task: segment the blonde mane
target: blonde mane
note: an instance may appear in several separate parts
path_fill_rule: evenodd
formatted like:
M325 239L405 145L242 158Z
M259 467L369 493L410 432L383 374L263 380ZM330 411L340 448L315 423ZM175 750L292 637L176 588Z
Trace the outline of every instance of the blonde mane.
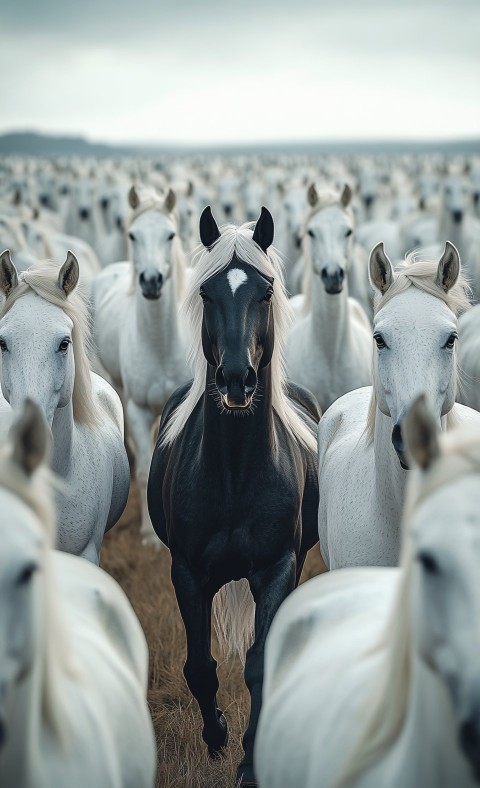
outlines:
M446 293L437 283L438 262L430 259L418 259L419 252L414 251L407 255L405 261L399 264L394 274L394 280L383 296L377 291L375 292L374 307L374 317L396 296L407 291L412 286L443 301L456 317L470 307L469 293L470 289L465 278L461 273L455 285ZM375 367L373 364L372 383L372 391L367 420L366 434L368 444L373 443L377 405L375 389ZM455 426L455 417L452 410L447 415L447 430ZM457 386L458 384L458 371L457 373Z
M283 267L278 254L271 246L265 254L252 239L255 223L248 223L238 227L228 224L220 227L221 235L209 250L200 245L194 253L191 285L182 308L190 322L192 341L189 357L195 375L190 390L171 416L163 438L163 445L169 445L180 435L187 421L205 390L207 366L202 347L201 330L203 315L203 303L198 291L204 282L227 268L235 255L243 262L255 268L263 275L274 278L274 293L271 306L275 329L275 339L271 365L272 393L272 404L275 414L291 436L309 450L317 453L316 438L290 402L286 393L286 373L284 353L289 327L293 316L284 285Z
M75 365L75 377L72 400L74 420L80 423L92 425L97 424L99 416L93 397L88 352L90 345L90 331L88 314L86 304L77 289L67 297L58 285L59 266L51 262L36 264L19 275L19 283L11 292L0 307L0 320L6 315L17 301L29 292L33 292L48 302L62 309L73 322L72 342Z
M383 653L383 663L379 674L375 675L368 697L368 707L364 717L365 725L338 782L339 788L346 788L375 762L379 760L395 742L401 732L406 719L411 675L411 663L413 651L413 634L411 620L411 597L413 568L415 563L411 537L411 522L418 507L440 488L454 483L468 474L480 475L480 429L467 427L440 434L441 455L427 472L416 470L410 473L402 524L402 555L400 565L401 576L387 624L381 639L373 648L372 653Z
M172 258L173 262L172 269L173 280L175 284L176 294L176 299L179 304L183 302L185 291L186 267L186 259L179 233L178 222L177 215L173 212L169 213L165 208L165 195L161 195L154 189L142 190L142 200L136 208L132 210L126 221L126 226L125 233L129 231L135 221L143 214L150 211L155 211L162 214L167 217L173 222L176 231L175 236L172 241ZM131 260L132 279L130 289L131 294L135 292L137 281L136 271Z
M67 731L65 724L68 712L65 701L59 692L58 677L63 673L74 674L66 646L65 633L58 605L58 592L53 579L51 561L54 552L56 536L56 515L52 493L53 489L58 483L52 473L44 466L37 470L32 476L27 478L24 472L12 459L10 445L0 450L0 487L6 490L25 504L35 515L45 536L42 547L42 564L41 581L44 585L45 607L45 621L42 688L42 712L47 723L61 742L65 744Z
M346 207L341 204L341 194L337 191L329 187L317 189L318 202L309 211L302 229L302 251L304 259L304 268L302 280L302 292L304 295L304 300L302 308L302 314L307 315L311 310L311 295L312 265L310 253L311 245L307 239L307 232L309 223L314 216L326 208L334 206L338 207L351 221L354 226L354 215L350 205Z

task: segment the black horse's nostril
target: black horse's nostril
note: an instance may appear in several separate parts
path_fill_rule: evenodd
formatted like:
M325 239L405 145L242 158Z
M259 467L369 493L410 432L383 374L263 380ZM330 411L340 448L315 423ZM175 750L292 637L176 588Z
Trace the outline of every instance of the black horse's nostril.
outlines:
M463 211L459 210L456 210L452 211L452 216L453 220L455 223L459 223L462 221L463 217Z
M403 454L404 450L404 444L400 425L396 424L392 431L392 443L397 453Z
M257 375L255 371L252 367L249 367L245 378L244 384L245 392L247 396L252 394L255 390L257 383Z

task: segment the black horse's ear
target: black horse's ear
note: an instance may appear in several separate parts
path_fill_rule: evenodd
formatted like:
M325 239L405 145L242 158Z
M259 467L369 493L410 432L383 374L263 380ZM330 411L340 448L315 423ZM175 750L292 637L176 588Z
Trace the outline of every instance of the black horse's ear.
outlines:
M207 206L203 211L200 217L199 230L201 242L206 248L210 248L220 237L221 235L216 222L212 214L211 207Z
M256 223L255 229L253 235L253 241L257 243L266 254L267 249L272 245L274 237L274 223L273 218L268 209L263 206L261 210L260 216Z

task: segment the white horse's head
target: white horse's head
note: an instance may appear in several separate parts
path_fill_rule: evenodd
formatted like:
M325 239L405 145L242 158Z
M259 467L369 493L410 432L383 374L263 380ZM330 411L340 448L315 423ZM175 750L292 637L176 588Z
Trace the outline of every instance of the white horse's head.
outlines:
M11 446L0 453L0 536L2 547L0 554L0 751L9 734L9 721L14 717L16 691L28 677L39 657L38 638L46 620L41 610L45 602L41 574L44 569L46 549L53 546L54 515L52 506L37 478L38 468L44 459L48 445L48 433L42 415L32 402L27 402L11 432Z
M174 189L176 197L176 212L178 219L179 234L185 249L189 249L196 236L198 224L198 219L195 196L195 187L193 181L189 180L185 183L175 184Z
M265 189L264 184L261 179L254 178L247 181L244 187L243 194L243 199L246 217L247 221L255 221L265 200Z
M225 175L219 179L217 187L218 191L218 200L221 208L227 222L232 220L234 217L234 211L237 204L239 184L239 179L233 175Z
M170 190L163 201L158 196L141 202L136 189L132 187L129 194L130 205L134 212L128 227L128 235L131 247L131 256L135 276L144 297L149 300L157 300L161 295L162 287L174 272L175 252L174 245L177 233L176 223L172 213L175 207L176 199L174 192Z
M471 201L471 190L467 180L463 175L452 175L445 180L444 187L444 204L453 221L457 224L461 223L465 214L469 209Z
M308 206L305 188L302 184L288 188L283 199L283 205L285 213L287 228L296 248L300 249L302 238L302 231Z
M82 178L74 182L73 197L75 209L78 219L83 222L90 221L95 206L96 190L92 180L88 178Z
M56 409L64 407L74 398L74 409L81 420L89 421L85 407L90 411L91 399L90 377L85 347L85 308L79 296L74 293L79 277L79 265L71 251L60 270L52 266L32 268L19 276L7 250L0 257L0 293L5 299L0 315L1 385L4 397L14 409L20 408L27 398L33 400L40 408L51 427Z
M430 206L432 201L438 196L440 187L439 180L436 174L432 172L427 171L420 174L418 178L418 188L419 206L421 210L425 210Z
M392 443L403 467L407 467L401 423L411 405L420 394L425 393L430 407L439 425L442 416L449 413L455 402L457 382L457 314L468 306L464 284L460 277L461 264L457 249L447 241L444 253L438 263L416 261L412 255L395 273L381 242L372 251L369 263L370 280L376 292L376 299L373 334L376 347L374 358L374 394L371 404L393 420ZM371 409L369 418L374 417Z
M350 188L345 184L341 195L332 192L318 193L315 185L311 184L307 192L308 202L312 209L306 224L306 236L310 251L310 258L313 273L321 277L326 292L330 294L339 294L342 290L351 252L352 238L354 226L353 214L348 208L352 195Z
M408 535L413 584L412 606L415 639L419 658L442 679L449 693L458 730L458 742L470 764L476 781L480 782L480 453L480 434L477 428L461 429L439 436L435 419L429 411L425 398L419 398L404 421L404 432L409 455L419 470L412 482L411 510Z

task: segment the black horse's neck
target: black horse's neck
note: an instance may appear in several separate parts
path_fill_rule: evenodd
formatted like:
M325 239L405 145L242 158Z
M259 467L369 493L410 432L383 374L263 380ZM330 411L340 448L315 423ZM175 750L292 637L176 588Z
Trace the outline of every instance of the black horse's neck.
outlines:
M272 401L271 365L259 370L257 389L253 399L252 412L246 413L224 412L215 383L215 368L208 364L207 369L204 408L204 425L202 447L210 462L215 458L222 463L227 463L231 469L240 468L244 462L251 462L252 458L272 454L274 450L274 427Z

